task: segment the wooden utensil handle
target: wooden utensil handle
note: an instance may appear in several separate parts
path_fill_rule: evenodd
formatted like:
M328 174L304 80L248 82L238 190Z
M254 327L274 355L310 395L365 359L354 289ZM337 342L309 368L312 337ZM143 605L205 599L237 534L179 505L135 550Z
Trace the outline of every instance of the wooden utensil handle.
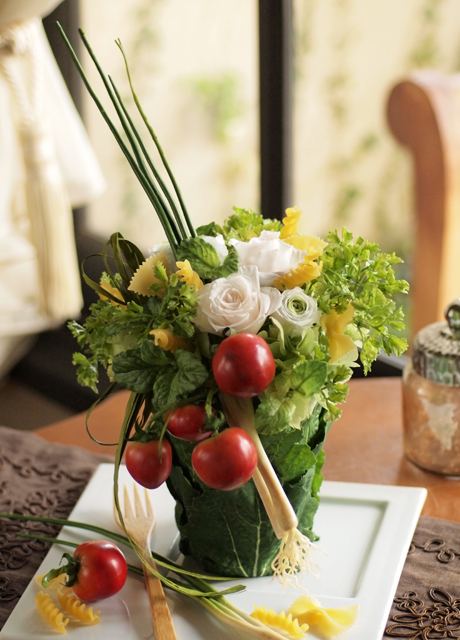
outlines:
M149 599L156 640L178 640L171 615L161 581L149 571L147 567L143 566L145 581Z

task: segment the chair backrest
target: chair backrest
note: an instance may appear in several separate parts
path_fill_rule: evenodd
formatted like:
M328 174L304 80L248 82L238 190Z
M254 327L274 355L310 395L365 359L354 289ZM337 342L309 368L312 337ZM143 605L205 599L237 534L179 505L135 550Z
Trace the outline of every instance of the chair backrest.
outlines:
M409 149L413 155L416 223L415 249L411 288L412 294L412 317L411 330L412 336L428 324L444 319L444 311L448 304L460 296L460 75L445 75L435 71L423 70L412 74L392 88L387 105L387 117L390 128L397 140Z

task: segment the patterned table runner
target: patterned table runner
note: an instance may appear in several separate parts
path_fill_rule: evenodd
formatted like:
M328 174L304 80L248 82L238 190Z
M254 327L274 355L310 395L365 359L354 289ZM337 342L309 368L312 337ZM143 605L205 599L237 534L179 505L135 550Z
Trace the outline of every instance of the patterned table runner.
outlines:
M111 461L110 457L93 455L83 449L48 443L32 433L0 427L0 511L34 515L43 515L64 518L68 516L99 463ZM21 539L14 534L18 531L37 532L55 538L61 527L39 523L0 520L0 630L47 553L50 545L39 541Z
M460 524L421 516L412 542L393 604L384 637L408 640L426 640L448 638L460 638ZM46 442L32 433L0 427L0 511L65 518L71 511L98 464L112 460L107 456L96 456L84 450ZM22 540L14 535L18 531L35 531L55 538L60 527L38 523L26 523L0 520L0 630L48 551L49 545L38 541Z

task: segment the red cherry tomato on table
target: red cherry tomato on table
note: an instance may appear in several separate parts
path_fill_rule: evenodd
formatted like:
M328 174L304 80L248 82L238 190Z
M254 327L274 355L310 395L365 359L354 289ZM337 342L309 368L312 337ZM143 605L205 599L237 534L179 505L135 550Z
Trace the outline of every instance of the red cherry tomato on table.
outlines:
M204 405L185 405L176 409L170 417L167 428L170 433L177 438L191 442L199 442L209 437L213 431L205 431L204 427L206 420L206 413ZM170 412L165 413L167 419Z
M152 440L148 442L130 442L126 449L126 466L132 478L142 486L148 489L153 489L159 487L168 477L170 473L172 464L172 451L171 446L168 440L163 439L161 449L161 461L159 453L159 440Z
M195 471L201 480L211 488L224 491L232 490L242 486L250 479L257 465L258 457L255 445L245 431L237 427L231 427L212 437L196 445L192 453L192 464Z
M239 333L224 339L217 349L212 362L212 369L217 384L220 389L229 395L242 398L248 398L256 396L263 392L274 378L276 366L273 356L265 340L259 336L249 333Z
M116 545L107 541L91 541L83 543L77 547L74 553L74 559L78 562L76 580L72 588L78 598L85 601L93 601L107 598L113 596L124 586L127 575L127 564L124 555Z

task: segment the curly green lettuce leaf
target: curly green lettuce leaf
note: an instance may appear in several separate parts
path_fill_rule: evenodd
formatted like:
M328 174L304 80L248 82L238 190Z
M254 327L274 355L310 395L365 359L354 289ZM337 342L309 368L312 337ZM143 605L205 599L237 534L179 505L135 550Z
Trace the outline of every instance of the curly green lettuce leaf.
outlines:
M266 390L260 397L261 401L255 412L255 422L258 433L267 435L277 433L291 429L301 429L301 424L311 413L316 403L315 395L320 391L327 378L327 366L325 362L314 360L304 360L298 362L291 368L285 370L278 374Z
M253 237L259 236L264 230L276 231L280 231L282 226L281 221L270 219L266 219L252 210L233 207L235 213L225 220L223 227L223 235L226 240L232 239L236 239L244 241L248 241Z

